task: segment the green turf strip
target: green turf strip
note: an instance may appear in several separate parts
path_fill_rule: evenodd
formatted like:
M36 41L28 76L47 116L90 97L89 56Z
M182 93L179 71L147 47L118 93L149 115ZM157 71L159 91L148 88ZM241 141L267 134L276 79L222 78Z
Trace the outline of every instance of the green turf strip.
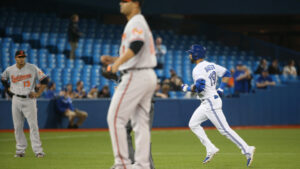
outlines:
M45 158L39 159L35 158L29 143L25 158L14 158L15 146L15 142L13 133L0 133L0 169L108 169L113 163L112 149L108 132L42 132L41 137L44 149L46 154ZM212 141L220 150L213 160L207 164L203 165L202 162L206 154L205 150L195 135L189 130L165 130L160 131L152 131L153 156L155 161L156 169L239 169L246 168L246 158L242 155L237 147L223 136L219 134L217 130L207 130L207 134ZM295 169L300 168L300 129L276 129L258 130L249 129L247 130L235 130L248 144L253 145L257 148L252 168L259 169Z

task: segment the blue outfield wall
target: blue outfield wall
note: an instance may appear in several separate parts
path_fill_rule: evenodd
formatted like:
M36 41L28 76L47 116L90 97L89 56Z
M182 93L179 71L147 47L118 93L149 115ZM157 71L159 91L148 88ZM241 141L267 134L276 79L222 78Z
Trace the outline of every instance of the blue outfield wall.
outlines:
M223 98L223 109L228 122L231 126L260 125L295 125L300 124L300 83L294 83L287 86L279 86L268 90L258 91L254 94L243 95L238 98ZM155 114L153 127L187 127L190 118L194 111L200 104L199 100L193 99L156 99L155 106ZM100 99L96 100L74 100L73 102L75 107L87 111L89 116L82 126L82 128L107 128L106 116L110 101L109 99ZM55 113L53 101L41 99L38 102L38 120L40 128L66 128L68 124L67 118L63 118L56 113ZM0 129L13 129L13 126L11 112L11 100L0 100ZM211 126L211 123L205 121L204 126ZM27 123L24 128L28 128Z

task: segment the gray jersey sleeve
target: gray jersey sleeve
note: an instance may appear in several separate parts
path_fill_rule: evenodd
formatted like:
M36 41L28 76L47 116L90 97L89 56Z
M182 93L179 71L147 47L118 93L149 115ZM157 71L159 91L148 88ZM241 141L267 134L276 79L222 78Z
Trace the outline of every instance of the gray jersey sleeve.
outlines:
M38 68L38 67L34 65L34 67L36 75L35 78L36 76L36 80L40 81L47 77L42 70Z
M8 70L6 69L1 75L1 80L8 80L9 78Z

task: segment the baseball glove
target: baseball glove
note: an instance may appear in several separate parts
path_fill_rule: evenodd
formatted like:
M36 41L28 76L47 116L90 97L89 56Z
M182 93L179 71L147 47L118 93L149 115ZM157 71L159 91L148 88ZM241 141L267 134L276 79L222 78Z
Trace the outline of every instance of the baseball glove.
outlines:
M101 72L102 76L110 80L114 80L117 81L118 79L118 77L116 73L112 73L111 69L111 65L106 65L108 66L104 66L101 68Z

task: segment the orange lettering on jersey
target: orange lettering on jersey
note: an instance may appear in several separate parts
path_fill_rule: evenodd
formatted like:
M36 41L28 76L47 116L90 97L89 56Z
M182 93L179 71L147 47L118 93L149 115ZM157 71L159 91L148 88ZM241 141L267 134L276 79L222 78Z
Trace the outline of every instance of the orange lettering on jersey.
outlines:
M132 33L135 34L141 35L143 32L143 30L142 29L134 28L133 27Z
M24 75L20 75L15 77L13 74L11 77L11 81L14 83L16 83L23 80L31 78L33 76L31 74L28 74Z
M41 71L40 71L37 73L41 76L43 76L45 74Z
M122 35L122 39L123 41L126 37L126 34L124 32Z
M30 83L31 85L30 81L25 81L23 83L25 88L26 87L30 87Z

